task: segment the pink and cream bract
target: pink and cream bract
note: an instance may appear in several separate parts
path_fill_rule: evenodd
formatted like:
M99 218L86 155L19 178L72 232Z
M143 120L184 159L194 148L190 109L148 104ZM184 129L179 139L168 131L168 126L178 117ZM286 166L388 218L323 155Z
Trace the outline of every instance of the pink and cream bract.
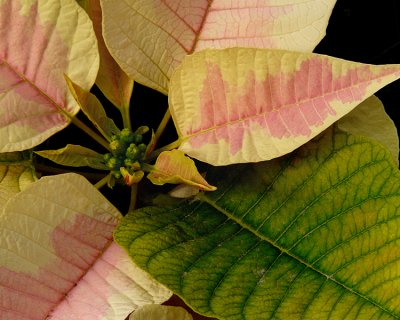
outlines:
M171 293L156 283L146 274L133 264L125 251L114 243L112 234L115 227L121 218L120 213L84 178L75 174L64 174L40 179L12 198L5 206L0 218L0 312L2 320L41 320L45 319L64 320L78 319L93 320L118 320L123 319L139 306L144 304L161 303L169 298Z
M97 74L99 61L96 39L90 19L74 0L41 1L15 0L2 0L0 6L0 152L6 152L24 150L37 145L56 132L67 126L71 116L75 115L80 109L69 92L64 79L64 73L85 89L90 89L94 82Z
M191 156L214 165L224 165L243 162L254 162L272 159L290 152L308 141L324 130L382 87L400 77L400 65L382 66L367 65L316 54L252 48L232 48L223 50L206 50L186 57L182 64L178 67L171 80L169 96L171 112L182 143L179 149Z

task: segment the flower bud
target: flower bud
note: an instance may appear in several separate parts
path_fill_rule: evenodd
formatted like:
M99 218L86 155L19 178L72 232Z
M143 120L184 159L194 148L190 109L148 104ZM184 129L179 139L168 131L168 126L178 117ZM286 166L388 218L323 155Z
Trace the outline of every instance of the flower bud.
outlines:
M111 157L111 159L110 157L106 163L106 165L109 169L113 169L117 167L118 166L118 162L117 158L113 157Z
M111 141L114 141L119 140L119 136L117 133L116 135L112 135L111 137Z
M112 154L111 153L107 153L103 155L104 162L107 163L109 159L110 160L112 158Z
M135 132L135 134L142 135L148 132L149 130L150 129L146 126L140 126Z
M133 141L136 145L137 144L141 143L143 139L142 135L138 134L134 133L136 134L133 134Z
M120 170L114 170L113 169L112 174L115 179L119 179L122 178L122 174L121 174Z
M129 172L126 168L122 167L120 169L121 174L124 179L125 183L127 186L131 186L136 183L140 182L144 175L144 172L142 171L136 171L132 173Z
M134 135L129 128L125 128L121 131L120 136L120 141L129 145L130 143L134 142Z
M137 161L136 161L131 164L131 168L135 171L137 171L141 169L141 166L139 162Z
M124 166L127 167L132 167L132 166L134 162L133 160L129 158L125 158L124 162Z
M116 154L120 154L124 149L124 144L119 141L120 140L115 140L110 143L110 148L114 155Z
M140 144L137 146L140 152L146 151L147 147L146 145L142 143L143 144Z
M127 148L125 156L126 155L127 158L134 160L136 160L140 152L139 148L133 143Z

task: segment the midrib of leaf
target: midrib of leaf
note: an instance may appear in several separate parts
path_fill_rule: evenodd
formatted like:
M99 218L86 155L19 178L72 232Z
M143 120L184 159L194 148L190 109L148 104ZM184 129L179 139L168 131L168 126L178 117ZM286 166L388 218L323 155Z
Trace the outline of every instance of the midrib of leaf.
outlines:
M196 33L196 30L187 23L183 18L178 15L176 11L173 10L171 6L170 6L166 0L162 0L161 2L173 13L194 33ZM176 39L177 41L179 40L177 39ZM204 16L203 19L204 21Z
M47 100L54 106L56 107L56 109L68 119L71 120L72 116L65 110L52 98L32 81L29 79L23 74L14 69L6 60L3 60L3 63L13 72L24 82L28 83L31 87Z
M196 49L197 45L199 41L199 38L206 22L211 7L214 1L215 0L208 0L208 5L207 7L204 15L201 22L200 27L197 33L195 33L195 39L193 40L193 44L191 49L188 53L188 54L192 54Z
M124 88L124 84L122 78L117 70L118 69L113 69L113 73L115 80L118 84L119 91L118 89L117 94L117 95L122 103L120 106L115 106L122 112L123 109L129 109L130 105L130 102L126 102L125 95L124 97L123 90L120 88ZM120 68L120 72L122 72L124 76L127 76L123 70L121 69Z
M197 194L197 198L206 203L238 224L243 228L265 241L277 249L282 253L278 256L285 254L322 276L351 293L365 300L395 318L399 318L392 311L382 306L373 300L357 291L356 291L337 280L332 276L326 274L309 263L279 245L274 241L259 233L248 225L244 224L242 220L238 218L230 212L218 205L215 200L210 199L208 196L203 193L198 195ZM344 180L337 184L337 185L343 182Z
M191 50L187 54L192 54L196 49L198 43L200 39L200 36L207 19L208 15L213 4L215 0L208 0L208 4L199 29L195 34L195 38ZM205 38L202 40L209 40L232 39L245 39L264 38L264 36L251 36L247 37L231 37L209 38ZM247 6L249 7L243 6L245 7L229 7L229 9L215 10L213 11L219 11L238 10L258 8L254 6ZM289 4L282 4L284 5L276 4L269 4L265 7L275 7L273 8L287 7ZM293 32L285 32L283 33L276 33L271 36L277 37L288 34L295 33ZM303 5L307 3L313 2L315 0L305 0L304 2L296 3L296 5ZM190 30L194 31L181 17L179 17L188 27ZM171 8L163 1L169 9ZM307 24L309 26L315 22ZM173 10L170 11L174 12Z
M325 93L323 95L315 97L310 97L306 99L300 100L295 103L287 104L284 105L284 108L276 109L272 111L267 111L251 115L232 121L228 121L224 123L219 125L215 125L209 128L205 129L200 129L189 135L186 135L182 137L181 136L182 140L187 140L193 137L209 133L223 127L229 126L247 121L250 121L255 118L260 116L264 116L268 114L273 112L277 112L285 108L291 108L295 107L299 104L311 102L313 100L317 98L323 98L332 94L336 94L339 98L338 94L343 91L351 89L372 81L377 80L384 77L380 77L359 82L356 86L351 86L334 91ZM366 96L364 100L368 98ZM286 128L289 130L290 132L290 128Z
M112 239L110 240L109 240L107 244L99 254L93 262L82 274L77 280L71 288L66 292L65 293L65 297L58 302L48 313L48 315L51 315L57 308L68 296L77 286L90 270L92 270L92 269L95 264L104 254L111 245L113 243Z

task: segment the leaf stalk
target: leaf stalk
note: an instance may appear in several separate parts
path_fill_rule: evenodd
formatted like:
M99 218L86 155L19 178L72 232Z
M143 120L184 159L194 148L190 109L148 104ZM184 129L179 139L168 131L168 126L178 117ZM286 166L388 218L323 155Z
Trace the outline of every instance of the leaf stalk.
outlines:
M111 151L109 145L109 143L102 137L90 128L84 123L76 117L75 116L70 118L72 123L87 134L92 138L106 149L106 150Z

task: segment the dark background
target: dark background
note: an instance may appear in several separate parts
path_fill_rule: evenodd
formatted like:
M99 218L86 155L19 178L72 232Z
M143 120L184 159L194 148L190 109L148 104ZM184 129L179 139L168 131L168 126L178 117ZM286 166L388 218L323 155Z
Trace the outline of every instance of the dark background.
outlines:
M329 55L349 60L372 64L390 64L400 63L400 0L394 0L365 1L358 0L338 0L331 17L327 30L327 35L316 48L315 52ZM376 94L382 101L387 112L396 123L397 128L400 128L400 81L396 81L382 89Z

